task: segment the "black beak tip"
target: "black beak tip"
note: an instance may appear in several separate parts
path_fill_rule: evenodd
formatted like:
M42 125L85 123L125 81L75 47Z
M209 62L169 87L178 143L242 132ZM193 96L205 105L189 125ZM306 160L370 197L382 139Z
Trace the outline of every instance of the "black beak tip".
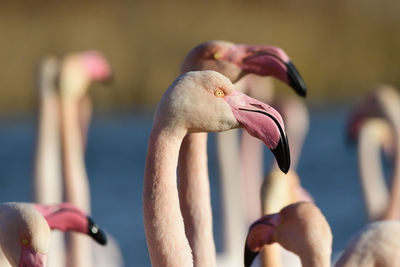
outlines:
M255 252L251 251L247 245L245 247L244 259L244 263L245 267L250 267L254 260L258 254L260 252Z
M291 61L287 62L289 63L286 63L287 68L287 72L289 79L289 85L295 90L297 94L303 97L306 97L307 93L307 89L303 79L302 78L297 69Z
M285 174L289 171L290 167L290 152L288 142L286 135L282 136L278 144L272 151L275 157L279 167L281 171L285 173Z
M88 218L88 234L98 243L102 245L106 245L107 243L107 239L106 235L102 229L89 217Z

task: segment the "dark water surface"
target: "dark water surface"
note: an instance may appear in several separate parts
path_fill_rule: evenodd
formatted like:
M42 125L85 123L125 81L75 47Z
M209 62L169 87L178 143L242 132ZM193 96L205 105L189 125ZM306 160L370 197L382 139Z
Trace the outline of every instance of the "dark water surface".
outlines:
M142 184L147 143L152 121L152 115L143 113L125 113L123 114L98 114L94 116L90 131L86 159L87 169L91 187L93 218L115 237L121 246L126 266L150 266L144 234L142 218ZM358 180L356 148L345 143L344 131L348 110L345 106L311 110L311 123L310 128L299 165L299 173L304 187L310 192L330 223L334 236L333 250L336 252L343 249L349 237L365 224L365 214ZM0 119L0 201L31 201L31 184L32 160L34 148L36 120L27 116L14 119ZM210 170L217 248L221 248L219 220L221 221L219 204L217 172L214 157L214 135L211 133L209 142L210 160ZM271 153L267 152L266 167L271 159Z

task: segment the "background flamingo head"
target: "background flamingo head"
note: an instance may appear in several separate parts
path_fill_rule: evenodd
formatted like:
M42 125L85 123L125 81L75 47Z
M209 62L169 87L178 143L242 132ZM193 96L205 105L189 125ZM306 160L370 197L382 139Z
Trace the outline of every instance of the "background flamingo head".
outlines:
M99 82L107 81L112 77L112 73L111 68L109 63L102 53L98 51L93 50L91 51L82 52L81 54L82 60L84 64L87 69L89 74L94 81L101 81Z
M184 72L194 70L215 70L225 75L233 82L235 82L248 73L264 76L272 76L291 86L299 95L306 96L306 87L302 78L296 68L290 60L286 53L280 47L261 45L255 45L235 44L223 41L210 41L199 45L189 52L182 65L181 71Z
M46 257L49 247L49 242L51 231L46 221L43 217L31 204L10 202L12 203L4 203L0 206L2 218L1 223L1 233L2 237L0 241L2 250L7 259L12 266L43 267L46 263Z
M284 208L277 214L266 215L258 220L250 226L245 246L245 266L250 266L255 257L264 245L270 244L276 242L283 246L286 249L298 255L303 259L307 257L315 258L322 262L330 261L332 238L332 234L329 225L320 210L312 202L299 202L294 204L289 205Z
M375 118L382 118L388 122L392 130L393 135L396 131L400 131L400 97L397 91L394 87L387 85L379 85L372 89L368 95L359 102L357 106L351 111L347 124L347 131L346 129L347 140L353 143L357 141L361 130L368 120ZM384 153L390 157L392 159L395 153L394 147L395 141L394 137L389 134L383 144Z
M111 80L111 69L109 64L103 55L103 54L97 51L88 51L84 52L70 54L64 57L60 73L59 88L62 99L80 99L85 94L86 94L89 87L92 82L105 82Z

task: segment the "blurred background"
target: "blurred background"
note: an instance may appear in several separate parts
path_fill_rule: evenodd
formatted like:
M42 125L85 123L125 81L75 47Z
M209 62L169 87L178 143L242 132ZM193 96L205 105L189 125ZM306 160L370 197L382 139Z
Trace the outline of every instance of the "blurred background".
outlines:
M342 0L332 2L322 1L249 1L212 1L200 2L170 1L166 3L162 1L78 1L58 2L42 1L5 1L0 11L0 22L1 41L0 45L1 71L0 110L2 114L17 112L32 112L35 107L35 92L33 88L33 69L40 58L48 54L60 54L89 49L97 49L104 52L116 72L113 90L92 90L94 102L100 109L130 109L134 107L152 107L159 99L163 91L179 73L179 67L184 57L196 44L209 40L226 40L238 43L261 44L270 44L282 47L289 55L301 72L309 88L308 101L320 103L341 100L358 95L377 82L400 84L398 71L400 36L397 32L400 24L400 2L393 0L374 1Z
M37 1L2 1L0 13L0 201L31 201L31 180L37 121L37 96L35 70L39 61L46 55L61 55L76 51L95 49L103 52L114 70L114 82L108 86L93 84L89 92L94 104L94 115L89 133L86 161L92 192L93 217L115 236L121 247L127 266L149 266L141 213L141 193L147 138L151 128L153 110L164 91L178 75L182 60L195 45L208 40L224 40L239 43L276 45L284 49L302 74L308 88L307 103L310 109L311 125L298 169L303 185L310 191L330 222L334 233L334 252L343 249L350 235L366 222L359 188L355 148L345 143L344 132L349 108L374 85L382 82L399 86L400 38L400 2L395 0L374 1L370 0L304 1L293 0L277 1L130 1L126 0L66 1ZM210 157L217 248L221 250L220 237L217 170L212 153ZM275 80L278 94L293 94L288 87ZM210 147L212 152L214 138L211 134Z

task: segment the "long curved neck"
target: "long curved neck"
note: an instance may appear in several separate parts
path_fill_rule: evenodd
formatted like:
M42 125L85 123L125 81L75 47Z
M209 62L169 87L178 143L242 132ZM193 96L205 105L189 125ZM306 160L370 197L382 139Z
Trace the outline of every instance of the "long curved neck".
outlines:
M399 156L400 150L400 129L395 129L395 140L396 152L393 164L394 164L391 182L390 191L389 201L388 206L384 219L396 219L396 220L400 219L400 154Z
M191 250L185 232L182 216L179 205L179 201L177 189L176 172L180 146L186 132L178 130L174 132L169 131L165 128L160 128L154 125L149 139L144 178L143 204L145 232L152 266L168 266L172 267L179 266L193 266Z
M368 128L363 127L362 131L360 132L358 149L359 159L359 167L362 190L363 190L364 199L368 215L369 220L372 221L381 219L384 213L388 203L388 196L389 196L382 169L379 150L380 150L381 144L372 132L371 134Z
M61 149L60 112L60 100L56 85L56 77L59 73L58 62L53 58L47 58L44 62L40 69L39 96L39 112L37 136L34 164L33 183L33 198L35 203L44 204L59 203L63 201L63 187ZM58 232L52 234L51 241L51 247L48 258L48 266L52 266L65 267L65 242L63 233ZM48 68L51 68L51 73Z
M216 259L215 256L215 248L213 234L212 215L208 169L207 146L207 133L193 133L185 136L183 140L179 154L178 176L179 181L178 186L181 211L185 222L185 232L193 252L193 258L196 266L215 266Z
M400 219L400 154L400 114L400 101L399 97L397 93L387 93L382 95L379 99L382 105L385 118L387 119L393 128L394 137L395 143L395 153L394 164L390 188L389 203L385 214L383 219Z
M66 200L80 208L88 214L90 214L90 203L88 179L87 176L84 159L84 152L80 127L79 114L79 106L76 101L68 99L63 99L61 107L62 121L62 141L64 169L65 183L65 194Z
M40 78L42 80L40 84L39 114L38 125L36 149L35 155L33 184L34 190L34 198L35 202L44 204L57 203L62 201L62 189L60 139L59 100L57 93L53 85L48 82L53 80L52 78L43 76L50 74L43 72Z
M62 137L64 184L64 188L65 200L75 205L90 215L90 195L89 184L86 171L84 159L84 150L82 140L82 136L80 128L79 111L79 103L73 99L62 98L61 112L62 118ZM67 266L92 267L91 257L87 257L91 254L91 245L89 239L76 233L69 233L70 242L68 244L68 249Z

